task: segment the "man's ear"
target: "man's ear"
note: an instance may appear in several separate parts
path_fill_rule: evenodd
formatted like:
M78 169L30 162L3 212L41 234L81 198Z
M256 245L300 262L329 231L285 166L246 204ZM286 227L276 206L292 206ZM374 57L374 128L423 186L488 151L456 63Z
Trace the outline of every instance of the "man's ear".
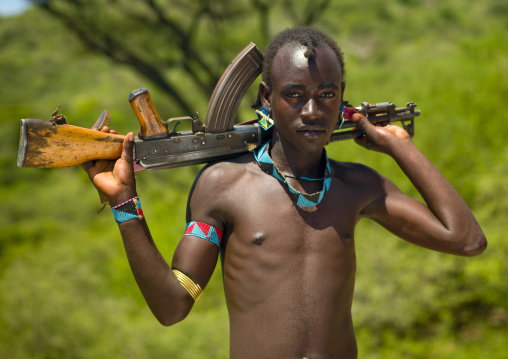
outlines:
M346 85L346 84L343 80L341 83L341 97L343 101L344 98L344 93Z
M259 93L261 104L261 105L269 108L271 104L271 93L272 91L270 87L263 81L259 83Z

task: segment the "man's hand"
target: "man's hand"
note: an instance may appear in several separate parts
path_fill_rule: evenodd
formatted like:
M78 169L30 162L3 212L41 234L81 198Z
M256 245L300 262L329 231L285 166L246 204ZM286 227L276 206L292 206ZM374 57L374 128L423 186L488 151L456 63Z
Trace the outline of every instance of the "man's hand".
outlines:
M111 206L114 206L136 196L136 186L133 165L134 134L131 132L125 136L121 158L115 161L101 160L97 160L90 166L85 166L85 169L90 179L99 192L104 194ZM116 133L116 131L111 130L106 126L100 131L111 133Z
M397 125L375 126L364 116L359 113L354 113L351 118L351 121L358 124L358 128L364 131L366 135L354 140L356 143L367 149L384 153L389 155L393 155L393 150L400 147L403 142L408 144L412 143L410 136L407 131Z

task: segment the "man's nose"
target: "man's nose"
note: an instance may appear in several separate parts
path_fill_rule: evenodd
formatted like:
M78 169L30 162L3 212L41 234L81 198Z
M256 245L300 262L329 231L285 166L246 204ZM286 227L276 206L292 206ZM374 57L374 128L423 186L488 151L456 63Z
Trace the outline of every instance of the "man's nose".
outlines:
M322 112L319 108L317 101L315 99L311 98L305 104L302 108L301 113L301 117L309 121L315 121L323 116Z

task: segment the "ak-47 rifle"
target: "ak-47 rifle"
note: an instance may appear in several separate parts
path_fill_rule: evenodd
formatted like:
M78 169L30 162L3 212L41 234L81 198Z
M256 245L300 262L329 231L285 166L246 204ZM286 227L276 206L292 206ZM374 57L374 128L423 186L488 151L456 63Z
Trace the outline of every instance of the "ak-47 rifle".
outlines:
M139 121L141 128L135 139L135 149L134 160L141 169L156 170L204 163L232 157L255 149L267 140L270 135L268 131L264 131L254 120L235 125L236 113L241 101L247 90L261 72L263 56L256 46L251 42L230 64L220 79L210 99L204 125L198 118L187 117L171 118L166 122L161 121L147 90L142 88L132 91L129 97L129 101ZM63 115L56 116L56 111L49 122L35 119L22 119L18 159L18 167L36 167L41 168L74 166L88 161L103 159L114 160L121 156L124 136L92 130L66 124ZM388 102L371 105L365 102L355 110L366 116L372 123L384 125L396 121L401 121L410 135L414 136L414 118L420 115L420 111L415 110L416 104L409 102L405 108L396 108L393 103ZM354 122L345 120L342 124L338 122L337 127L331 137L330 142L359 137L363 135ZM191 130L178 132L177 127L182 120L190 120L192 124ZM110 117L105 110L93 128L101 128Z

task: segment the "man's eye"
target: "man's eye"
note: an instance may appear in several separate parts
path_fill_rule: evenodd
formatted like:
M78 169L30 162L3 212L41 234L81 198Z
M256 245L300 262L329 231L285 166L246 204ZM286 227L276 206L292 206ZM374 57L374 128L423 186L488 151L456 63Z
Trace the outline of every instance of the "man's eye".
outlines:
M335 95L335 93L333 92L325 92L321 94L321 97L330 98L334 97Z
M292 93L288 93L287 96L293 98L297 98L301 97L300 93L296 92L290 92Z

